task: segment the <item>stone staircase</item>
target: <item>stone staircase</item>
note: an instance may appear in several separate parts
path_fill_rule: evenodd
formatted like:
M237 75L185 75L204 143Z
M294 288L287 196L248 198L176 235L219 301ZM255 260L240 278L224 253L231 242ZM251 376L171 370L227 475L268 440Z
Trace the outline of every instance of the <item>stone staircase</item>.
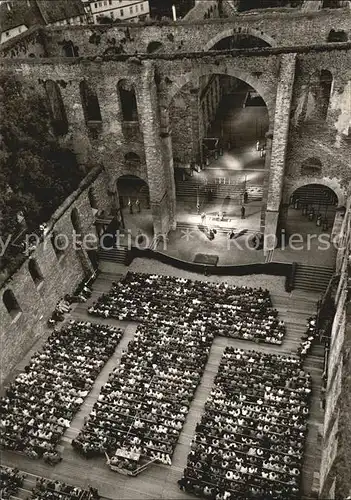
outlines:
M176 196L196 199L197 195L203 196L205 193L206 195L211 188L213 199L220 199L229 198L241 204L244 188L243 183L230 183L230 179L222 178L224 179L218 179L218 182L207 183L207 184L199 182L193 179L184 180L177 180L176 185ZM263 192L263 187L258 185L256 186L247 186L246 190L247 190L249 197L249 201L258 201L262 200Z
M120 264L125 265L127 257L128 251L126 247L118 247L120 248L104 249L99 248L99 260L102 261L106 261Z
M199 223L195 223L179 221L178 223L177 221L177 230L190 231L199 229ZM217 233L220 234L228 234L232 228L234 230L238 229L234 225L229 227L225 227L218 225L213 221L211 223L211 228L216 229ZM243 234L256 234L258 230L252 229L247 229L240 231L236 231L238 235L239 232ZM235 224L235 220L233 220L233 224Z
M303 264L297 264L297 268L294 280L294 288L301 289L313 292L323 293L326 289L334 271L333 268L328 267L314 266L310 266Z

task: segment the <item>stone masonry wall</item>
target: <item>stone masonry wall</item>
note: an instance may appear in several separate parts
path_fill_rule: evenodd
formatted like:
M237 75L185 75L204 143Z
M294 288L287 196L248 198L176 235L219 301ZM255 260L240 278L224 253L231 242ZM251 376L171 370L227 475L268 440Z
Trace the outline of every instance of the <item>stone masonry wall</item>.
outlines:
M267 207L269 211L278 211L280 206L285 169L285 162L289 130L291 99L294 82L296 59L296 54L285 54L281 56L280 64L279 81L278 86L274 122L274 128L268 191L268 203ZM271 234L275 234L274 230Z
M191 83L189 83L184 86L174 98L169 109L170 119L172 130L172 140L173 156L176 163L184 164L191 163L193 150L191 137L193 133L191 106L191 101L192 97L190 92L191 88Z
M1 379L4 379L38 338L43 335L46 328L46 321L54 309L59 299L67 293L72 293L76 287L85 276L81 261L71 244L62 258L58 260L51 244L50 234L49 233L30 256L36 260L44 279L38 287L33 281L28 269L28 259L21 267L3 286L0 291L1 298L5 290L10 289L12 290L23 312L13 319L7 311L1 299L0 301L0 336L1 352L0 357ZM94 233L93 215L88 196L88 188L93 187L97 204L100 209L109 209L109 203L106 194L106 176L103 171L91 185L85 188L83 192L78 195L73 194L62 206L66 208L52 228L59 233L67 236L72 243L73 229L71 221L71 209L77 208L83 234ZM64 209L60 207L56 214ZM68 206L71 199L72 203Z
M320 498L330 498L329 493L335 482L335 498L347 498L351 489L351 477L350 473L351 453L351 422L350 418L351 404L351 329L349 320L351 311L348 303L345 308L347 319L343 344L340 367L337 371L337 376L336 380L333 384L337 389L338 398L333 394L331 400L326 402L331 408L334 419L330 420L332 424L327 430L324 437L323 444L320 489ZM337 428L337 435L333 432Z
M187 164L196 159L199 146L200 139L204 137L208 128L215 116L220 99L220 92L216 93L219 86L219 75L213 77L205 78L204 87L197 87L197 78L183 86L174 97L170 106L170 116L172 131L172 141L173 155L177 163L183 164Z
M61 139L64 144L74 149L82 165L104 164L112 186L121 175L135 174L148 182L142 126L132 135L126 134L122 120L120 101L117 90L117 83L122 77L134 85L138 102L140 108L141 65L137 60L110 62L66 59L61 61L29 59L25 62L6 59L1 62L1 70L14 70L31 84L44 91L44 80L51 79L58 82L66 109L69 125L69 133ZM351 84L351 53L345 49L298 54L293 92L291 118L289 126L289 137L285 169L284 200L293 187L311 182L329 183L338 195L340 204L344 196L342 191L350 176L348 159L350 155L350 142L346 125L351 113L348 100ZM160 82L159 99L165 112L185 84L196 84L203 78L208 79L214 74L232 76L243 80L257 90L266 102L270 120L270 129L274 131L273 121L281 55L261 56L215 56L207 53L203 58L188 58L173 60L153 61ZM311 76L322 69L328 69L334 78L328 115L325 123L301 123L305 98ZM79 90L79 84L84 78L98 94L102 118L101 130L96 138L92 137L85 122ZM300 174L301 163L311 156L321 158L322 172L318 178L302 178ZM141 157L141 167L132 172L125 166L124 155L132 151ZM173 139L176 147L177 139L175 131ZM276 134L280 128L276 125ZM186 149L187 141L183 145Z
M350 135L351 111L350 103L351 95L351 51L333 51L328 53L306 54L298 57L293 97L286 171L288 179L299 179L301 175L300 171L302 162L311 157L318 158L322 164L322 170L320 176L331 179L339 179L343 187L347 186L351 179L350 161L351 149ZM306 119L306 109L308 97L311 87L317 92L319 84L317 78L321 70L327 70L331 72L333 79L328 115L325 121L315 118ZM312 106L316 107L317 103Z
M263 39L272 46L288 46L326 43L330 30L344 30L350 38L351 30L351 9L339 9L323 10L315 12L305 12L292 9L284 9L284 11L269 12L265 11L240 13L228 19L213 19L194 22L190 21L166 22L168 23L121 24L115 25L50 27L42 28L44 35L36 41L42 48L37 48L37 53L40 57L45 50L50 57L64 57L63 44L71 40L78 49L78 56L112 55L122 53L132 54L136 52L145 53L150 42L157 41L163 43L162 51L171 54L176 52L209 50L221 39L234 33L247 33ZM16 39L3 44L0 51L3 57L22 57L27 56L34 51L32 45L26 47L26 42L24 38L20 49L16 47Z

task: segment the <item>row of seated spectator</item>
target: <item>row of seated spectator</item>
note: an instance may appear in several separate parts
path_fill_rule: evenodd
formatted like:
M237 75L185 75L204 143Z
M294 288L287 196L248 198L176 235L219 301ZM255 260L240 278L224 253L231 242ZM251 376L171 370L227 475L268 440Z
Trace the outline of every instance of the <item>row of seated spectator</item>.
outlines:
M285 331L284 322L277 319L278 312L273 308L268 290L256 289L246 287L230 286L225 283L212 283L162 275L152 275L128 272L123 280L113 284L111 291L103 295L88 309L89 313L99 316L115 318L121 320L131 320L143 322L153 322L157 320L169 325L177 324L181 326L196 325L200 328L204 328L213 335L220 335L268 343L281 344Z
M45 479L41 477L37 477L35 487L32 489L30 497L26 500L96 500L100 499L97 489L90 486L87 490L64 483L56 480ZM6 500L10 499L11 496L15 497L20 494L19 489L27 490L24 485L27 475L18 469L0 465L0 498Z
M16 496L18 492L19 488L23 487L24 478L25 480L25 475L20 472L18 468L11 468L1 465L0 466L0 498L3 500L8 500L12 496Z
M302 342L297 351L298 356L302 360L304 360L310 352L313 345L319 336L319 331L317 325L316 317L312 315L307 321L307 330L302 338Z
M181 489L215 500L243 500L247 498L271 499L275 498L296 499L300 498L300 478L311 390L311 376L302 369L301 361L297 358L231 348L227 348L223 355L211 394L205 405L205 412L196 428L196 434L192 444L184 475L178 483Z
M0 443L4 448L24 452L34 459L54 451L74 415L91 389L98 374L114 351L122 336L123 331L115 327L72 320L59 331L53 331L41 350L35 353L26 367L6 389L6 396L0 400L1 417L0 422Z
M88 457L106 453L114 455L117 450L123 450L124 455L129 454L140 455L140 459L150 459L166 464L171 464L171 459L190 405L206 364L213 339L213 335L204 333L195 325L184 328L171 327L156 323L152 325L139 325L133 340L129 343L127 352L123 354L120 365L114 369L102 390L84 427L72 444L79 451ZM114 458L113 465L129 470L134 470L140 465L125 458L120 460Z
M31 496L26 500L95 500L99 500L100 497L96 488L91 487L87 490L74 486L69 485L63 482L46 479L39 477L36 481L36 486L32 489Z

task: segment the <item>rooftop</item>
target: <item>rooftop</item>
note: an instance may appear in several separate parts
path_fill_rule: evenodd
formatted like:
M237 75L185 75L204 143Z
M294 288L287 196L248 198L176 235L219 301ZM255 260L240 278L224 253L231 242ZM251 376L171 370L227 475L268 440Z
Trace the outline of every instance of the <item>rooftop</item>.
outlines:
M37 25L44 25L51 24L66 19L85 15L84 4L79 0L18 0L14 1L7 1L0 4L0 31L3 32L24 25L28 28Z

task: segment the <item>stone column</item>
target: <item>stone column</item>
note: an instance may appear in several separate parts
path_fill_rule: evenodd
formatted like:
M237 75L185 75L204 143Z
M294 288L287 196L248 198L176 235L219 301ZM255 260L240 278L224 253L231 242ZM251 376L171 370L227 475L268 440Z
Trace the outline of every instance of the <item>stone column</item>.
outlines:
M150 196L150 200L153 219L154 231L155 235L160 234L167 234L170 228L172 221L169 205L169 195L168 190L172 190L169 185L169 176L165 174L166 169L164 165L164 150L162 143L158 109L158 102L156 86L154 78L154 69L152 61L145 61L142 68L140 82L138 88L138 104L140 123L142 129Z
M88 135L88 130L86 126L84 114L82 105L79 85L79 81L73 80L64 88L60 88L68 123L68 132L62 142L70 142L73 149L76 155L78 163L83 166L85 165L94 163L94 159L95 155L92 148Z
M192 130L192 138L191 136L192 144L192 152L193 160L200 160L202 163L202 149L200 145L201 138L200 133L200 113L202 113L201 105L200 100L200 89L198 85L190 90L190 107Z
M173 154L171 136L171 132L169 116L169 110L161 101L160 112L160 134L163 158L165 172L167 180L168 188L167 187L168 196L170 224L170 228L174 230L176 229L176 190L174 174Z
M107 192L110 198L111 215L117 218L117 220L120 220L119 210L120 208L120 204L119 195L117 187L117 182L112 180L109 184Z
M296 53L282 54L280 61L280 68L278 82L274 120L274 132L272 144L272 148L269 178L267 207L265 223L265 241L264 250L265 254L269 251L272 240L272 237L267 239L267 236L276 234L283 187L288 139L292 94L294 82L296 59ZM267 247L266 240L269 242Z
M268 195L268 190L269 172L271 160L272 146L272 140L273 134L270 129L265 135L266 139L266 146L265 167L263 185L263 193L261 209L260 230L261 233L264 233L265 229L265 220L267 207Z

